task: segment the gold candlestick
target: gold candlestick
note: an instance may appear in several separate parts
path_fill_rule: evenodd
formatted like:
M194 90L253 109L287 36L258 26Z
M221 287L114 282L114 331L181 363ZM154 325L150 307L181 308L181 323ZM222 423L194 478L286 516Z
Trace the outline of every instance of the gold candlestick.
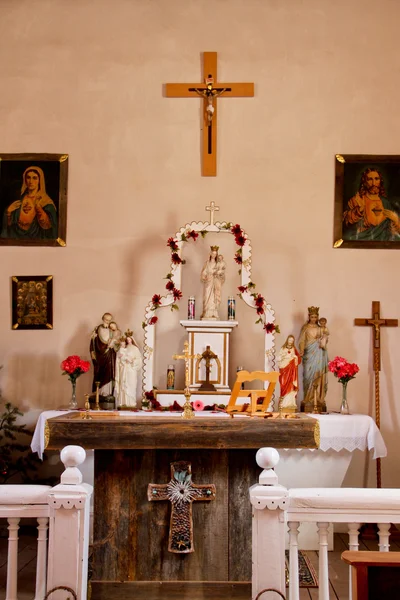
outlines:
M189 375L189 364L191 359L197 358L201 358L200 354L189 355L189 345L187 341L185 341L183 355L173 355L173 360L183 359L185 362L185 387L184 392L185 400L184 409L182 414L182 418L188 419L193 418L195 414L192 407L190 403L190 399L191 395L189 387L190 380Z
M96 383L95 381L96 389L96 401L95 410L99 411L100 410L99 399L99 389L100 383L98 380Z
M86 411L85 412L82 416L82 419L87 420L93 419L92 418L89 413L90 409L89 396L89 394L85 394L85 407Z

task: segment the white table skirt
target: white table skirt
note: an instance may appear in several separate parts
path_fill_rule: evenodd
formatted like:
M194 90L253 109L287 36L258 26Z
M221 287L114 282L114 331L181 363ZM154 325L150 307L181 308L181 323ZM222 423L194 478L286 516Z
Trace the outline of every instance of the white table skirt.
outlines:
M373 458L384 458L387 454L387 449L381 434L372 418L366 415L348 415L330 414L318 415L310 414L309 416L319 420L320 426L320 450L325 452L332 449L338 452L344 450L351 452L357 449L362 450L374 450ZM47 419L63 415L68 411L45 411L40 414L33 437L31 445L32 451L38 453L39 457L43 459L44 445L44 427ZM157 412L139 411L134 413L135 417L150 415L155 418L162 416L170 416L180 417L182 413L172 412ZM218 412L200 411L196 413L196 417L231 418L226 413ZM132 416L130 411L121 411L121 416Z

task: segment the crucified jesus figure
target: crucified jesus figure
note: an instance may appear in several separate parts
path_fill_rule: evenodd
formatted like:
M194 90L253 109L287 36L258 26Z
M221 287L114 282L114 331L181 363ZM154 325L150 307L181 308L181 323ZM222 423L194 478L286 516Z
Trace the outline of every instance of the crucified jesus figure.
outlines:
M206 89L202 89L194 88L194 91L200 96L207 100L206 111L206 115L208 126L210 126L212 121L215 110L214 102L214 98L218 97L228 90L228 88L213 88L213 79L206 78Z

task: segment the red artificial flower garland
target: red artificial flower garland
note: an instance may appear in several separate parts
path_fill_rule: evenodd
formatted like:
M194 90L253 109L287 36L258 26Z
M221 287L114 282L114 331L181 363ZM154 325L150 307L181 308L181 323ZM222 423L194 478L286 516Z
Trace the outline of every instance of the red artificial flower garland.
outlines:
M265 314L265 308L266 302L264 297L260 294L255 292L256 285L250 281L247 285L238 287L240 298L243 293L252 290L251 295L254 299L257 314L259 318L256 320L256 324L261 323L264 330L267 334L275 332L280 333L279 326L266 321ZM179 254L179 242L186 242L190 240L196 241L200 234L190 228L181 234L180 240L173 237L168 238L167 245L171 251L171 263L175 265L181 264L185 264L186 261L181 258ZM246 234L239 224L226 223L222 228L230 231L234 236L236 245L240 246L234 255L234 260L240 267L243 263L242 250L247 241ZM166 276L167 282L165 287L167 291L173 295L174 302L171 306L171 310L178 310L178 305L175 303L182 298L182 291L176 288L173 279L173 274L169 272ZM162 303L162 297L158 294L154 294L152 298L152 302L151 311L156 311ZM149 325L153 325L158 322L158 317L152 316L142 323L143 328ZM199 232L203 238L209 232L205 231ZM240 268L239 274L242 272Z

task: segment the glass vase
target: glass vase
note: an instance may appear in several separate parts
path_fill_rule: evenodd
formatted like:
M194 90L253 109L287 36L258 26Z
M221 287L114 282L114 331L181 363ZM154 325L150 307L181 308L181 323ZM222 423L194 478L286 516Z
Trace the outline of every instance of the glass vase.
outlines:
M350 414L350 413L347 400L347 386L348 382L344 382L343 384L342 382L342 398L341 402L340 413L346 415Z
M76 381L72 381L72 395L69 403L68 408L72 410L76 410L78 407L78 406L76 398Z

